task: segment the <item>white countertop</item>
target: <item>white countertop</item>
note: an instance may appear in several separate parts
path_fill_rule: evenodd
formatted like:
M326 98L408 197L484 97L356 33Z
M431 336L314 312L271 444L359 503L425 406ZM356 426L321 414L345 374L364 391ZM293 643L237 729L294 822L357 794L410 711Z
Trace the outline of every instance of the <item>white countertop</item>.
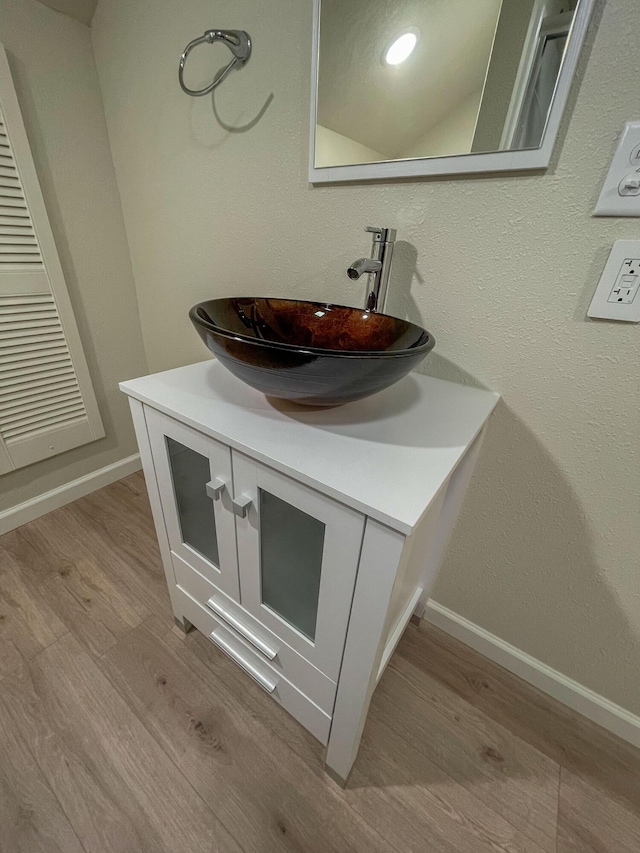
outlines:
M126 394L349 505L403 533L410 534L477 435L499 400L500 395L412 373L390 388L364 400L329 409L316 409L268 398L238 380L214 359L121 383L120 387Z

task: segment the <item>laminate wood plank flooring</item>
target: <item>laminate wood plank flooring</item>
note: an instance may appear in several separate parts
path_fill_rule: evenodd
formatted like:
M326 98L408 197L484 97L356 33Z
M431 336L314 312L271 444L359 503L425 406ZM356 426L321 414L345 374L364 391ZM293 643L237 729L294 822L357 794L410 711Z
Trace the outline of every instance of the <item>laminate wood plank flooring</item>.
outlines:
M0 724L0 853L83 853L84 849L80 843L58 800L47 783L27 745L15 725L1 717Z
M397 732L488 807L509 821L543 850L555 853L559 765L454 694L443 690L420 669L412 666L400 655L396 656L378 686L376 700L371 714L392 722ZM403 702L398 705L397 696L403 696Z
M336 853L360 847L372 851L386 851L388 847L373 829L344 806L341 793L329 778L309 773L303 761L256 715L246 711L240 690L234 695L213 671L194 658L188 662L142 625L101 658L101 665L125 699L202 797L220 817L247 853L267 851L308 851L312 853Z
M92 558L87 555L80 539L74 539L64 527L50 519L40 519L36 527L25 533L26 527L6 535L11 541L13 558L24 568L21 575L22 587L29 595L39 595L67 629L73 629L75 635L93 656L98 657L152 612L130 595L126 595L101 565L102 557Z
M405 853L640 853L640 752L577 715L426 623L409 627L375 693L359 756L346 790L341 790L323 773L323 747L199 632L182 635L174 626L142 476L137 473L0 538L0 853L128 853L188 850L227 853Z
M525 851L541 853L540 848L426 758L409 743L400 738L391 727L379 724L371 717L367 726L357 764L346 792L331 786L338 799L333 809L347 805L374 828L385 840L387 850L410 851L428 850L432 853L452 853L456 851ZM185 637L165 621L153 618L144 626L174 650L175 654L192 666L197 658L199 673L203 665L225 683L229 698L234 695L256 722L281 738L287 749L295 751L326 785L327 778L322 772L322 748L314 739L206 639L195 631ZM105 657L113 665L122 642ZM345 850L375 849L362 843L358 846L344 846ZM112 673L118 684L120 665Z
M209 853L213 849L237 852L240 848L120 696L70 632L2 681L0 692L0 717L5 727L13 726L30 748L37 763L85 849L97 853L108 851L136 851L141 853L185 849Z
M492 719L497 721L552 760L593 782L602 786L640 817L640 781L639 750L526 683L447 634L423 621L418 630L406 632L399 650L399 656L447 688L445 695L455 694Z
M67 627L58 617L39 590L32 588L24 582L24 578L19 566L0 548L0 678L7 674L67 633Z
M563 767L560 793L558 846L557 853L636 853L640 850L640 818L635 814L610 797L600 788Z
M487 806L478 793L452 778L421 750L376 715L372 715L368 721L367 729L350 782L349 798L356 810L382 832L387 827L392 829L400 850L423 850L426 842L429 850L446 853L463 850L473 850L481 853L499 850L514 850L540 853L545 848L538 845L523 831L497 811Z

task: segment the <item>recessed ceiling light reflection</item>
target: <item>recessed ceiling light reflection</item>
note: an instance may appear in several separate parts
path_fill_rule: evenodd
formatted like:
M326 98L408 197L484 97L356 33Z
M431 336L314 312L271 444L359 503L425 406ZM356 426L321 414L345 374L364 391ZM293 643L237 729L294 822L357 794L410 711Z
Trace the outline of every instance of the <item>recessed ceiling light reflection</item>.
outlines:
M396 66L404 62L412 53L418 41L419 31L415 27L396 36L387 46L383 54L383 60L387 65Z

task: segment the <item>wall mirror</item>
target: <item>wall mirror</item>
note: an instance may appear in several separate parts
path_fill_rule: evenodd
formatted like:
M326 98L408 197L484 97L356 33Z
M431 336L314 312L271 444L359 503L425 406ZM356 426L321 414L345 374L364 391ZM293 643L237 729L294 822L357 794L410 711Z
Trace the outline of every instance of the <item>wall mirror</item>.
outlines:
M314 183L416 176L541 169L548 166L595 0L315 0L309 181Z

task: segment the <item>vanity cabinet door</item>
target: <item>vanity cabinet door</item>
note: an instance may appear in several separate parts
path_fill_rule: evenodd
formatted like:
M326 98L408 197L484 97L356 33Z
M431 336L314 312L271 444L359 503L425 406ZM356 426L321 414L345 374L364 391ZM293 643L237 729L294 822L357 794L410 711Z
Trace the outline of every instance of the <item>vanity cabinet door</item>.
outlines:
M337 680L344 646L365 522L363 515L233 450L233 465L238 555L242 606L259 621L328 677Z
M155 410L145 407L145 411L154 465L168 538L171 551L204 576L229 596L239 602L239 584L234 519L231 503L233 492L230 449Z

